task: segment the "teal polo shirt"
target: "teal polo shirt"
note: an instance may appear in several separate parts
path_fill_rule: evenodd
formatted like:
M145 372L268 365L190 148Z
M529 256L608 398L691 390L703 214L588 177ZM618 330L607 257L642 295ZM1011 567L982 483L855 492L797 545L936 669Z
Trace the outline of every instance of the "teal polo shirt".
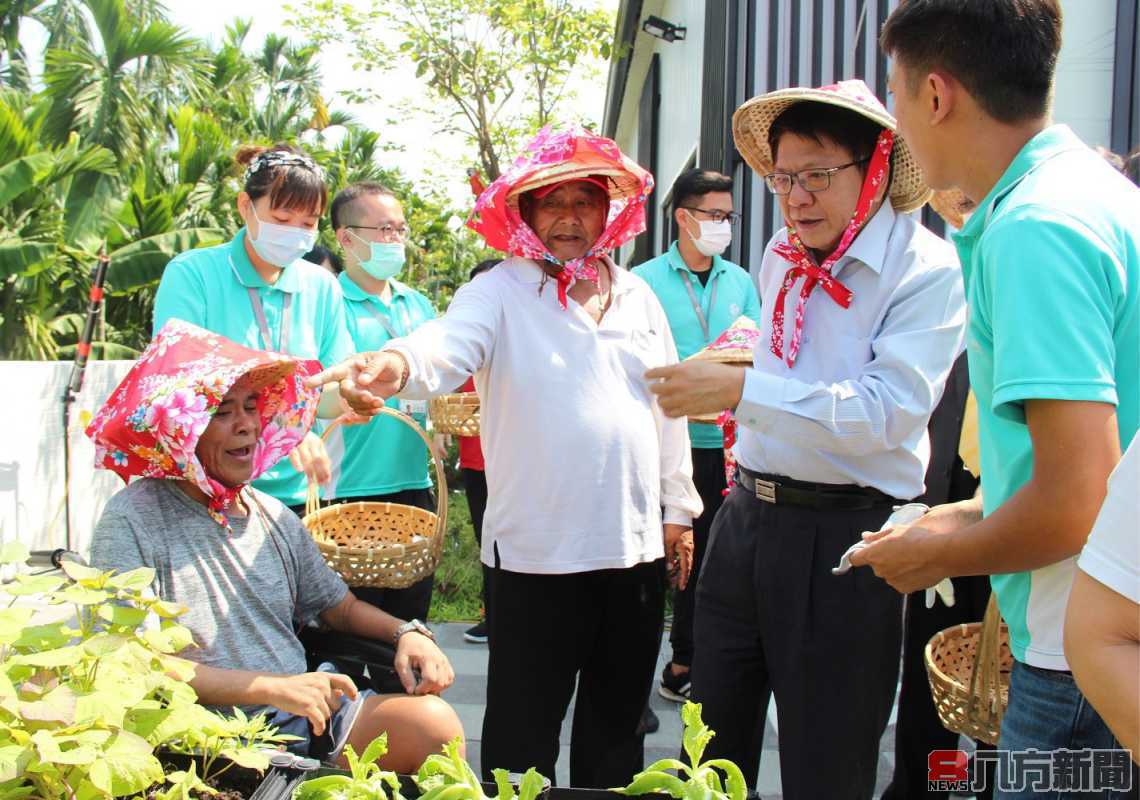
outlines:
M743 314L760 324L760 303L757 290L746 270L718 256L713 256L708 283L702 286L697 274L689 269L679 251L679 244L675 240L666 253L633 268L632 272L647 282L664 308L680 359L684 359L706 347ZM691 446L706 449L723 447L722 433L716 425L689 423ZM685 283L686 275L708 324L708 338L704 333Z
M971 382L978 401L984 512L988 515L1003 504L1031 478L1034 454L1025 418L1025 401L1040 399L1101 402L1115 405L1122 451L1127 448L1140 422L1140 192L1064 126L1057 125L1038 134L1025 145L955 239L963 269L969 312L967 343ZM1065 609L1076 558L1038 570L991 577L1002 613L1009 626L1013 654L1019 661L1047 669L1065 669L1062 634Z
M405 423L390 417L379 417L366 424L342 427L343 450L335 476L334 496L340 498L387 494L403 490L428 488L432 485L428 467L429 455L422 439ZM357 352L380 350L391 338L405 336L423 323L436 317L435 309L424 295L396 280L389 281L391 296L389 303L362 290L345 271L338 276L345 303L347 326ZM414 408L405 408L422 427L426 426L426 414ZM402 403L394 398L386 402L389 407L399 410Z
M180 253L165 267L154 303L154 331L173 318L184 320L251 348L279 350L285 298L291 296L287 354L297 357L317 360L327 368L355 353L345 322L344 304L338 284L327 270L300 259L287 266L272 286L261 279L249 259L244 246L246 231L243 227L229 243ZM305 503L306 480L285 458L252 484L287 505L297 505ZM272 342L264 343L247 287L255 288L261 301Z

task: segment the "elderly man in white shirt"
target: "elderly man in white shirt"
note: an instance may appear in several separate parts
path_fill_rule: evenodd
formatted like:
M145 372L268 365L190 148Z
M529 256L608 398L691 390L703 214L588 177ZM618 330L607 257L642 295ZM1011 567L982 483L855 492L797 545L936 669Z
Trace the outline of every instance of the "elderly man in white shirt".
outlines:
M903 600L866 569L835 576L830 571L864 530L878 530L898 504L921 494L931 451L926 428L962 342L965 316L963 287L953 250L903 212L919 208L930 195L904 142L894 135L895 122L861 81L848 81L821 89L789 89L752 99L733 115L736 147L777 197L787 226L768 243L758 275L763 323L750 370L700 360L649 372L662 406L670 416L733 408L738 422L737 481L714 523L697 593L693 697L704 704L705 720L718 733L709 750L736 761L753 783L757 778L768 699L776 695L783 795L788 800L870 798L875 787L879 741L887 724L897 684Z
M625 784L643 765L642 737L636 732L652 682L662 629L667 572L684 583L692 555L691 522L702 510L692 479L689 440L684 420L666 418L650 391L645 371L677 361L667 319L652 291L642 280L616 267L605 252L644 229L643 203L653 179L606 140L574 131L541 135L524 158L489 187L477 203L470 226L513 256L458 291L445 315L386 347L317 376L320 381L339 380L343 398L359 413L370 413L389 395L418 399L455 389L472 374L481 402L481 437L485 444L489 504L484 519L482 559L491 568L488 689L481 748L484 777L496 766L520 772L532 766L553 778L561 724L577 684L569 774L573 786L605 787Z

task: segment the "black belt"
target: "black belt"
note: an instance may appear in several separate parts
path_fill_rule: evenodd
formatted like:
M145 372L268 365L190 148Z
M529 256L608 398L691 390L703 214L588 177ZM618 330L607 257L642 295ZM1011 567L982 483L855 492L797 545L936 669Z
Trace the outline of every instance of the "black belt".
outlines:
M784 476L756 473L737 465L736 482L751 495L764 502L824 510L866 510L882 505L893 505L899 503L896 499L874 488L848 485L814 483L795 480Z

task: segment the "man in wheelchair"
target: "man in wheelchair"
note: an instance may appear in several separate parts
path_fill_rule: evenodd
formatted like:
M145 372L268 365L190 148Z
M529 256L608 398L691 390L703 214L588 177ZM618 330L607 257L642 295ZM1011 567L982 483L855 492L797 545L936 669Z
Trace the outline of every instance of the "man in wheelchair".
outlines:
M90 562L102 569L154 568L156 594L187 609L180 621L192 632L195 644L181 654L198 665L191 683L202 703L223 711L239 705L246 714L265 713L280 730L302 737L290 749L343 766L342 748L350 742L358 753L379 733L388 732L390 749L381 761L386 768L408 773L463 730L455 711L437 695L453 682L453 668L419 620L402 621L354 597L340 577L329 568L297 517L279 502L247 484L289 454L309 429L316 414L317 394L303 387L303 379L320 368L316 363L248 349L175 319L163 328L86 430L96 444L98 464L124 477L141 476L110 499L95 529ZM394 645L393 667L406 693L385 695L359 688L327 661L310 672L299 632L318 622L334 632L320 635L323 652L355 637Z

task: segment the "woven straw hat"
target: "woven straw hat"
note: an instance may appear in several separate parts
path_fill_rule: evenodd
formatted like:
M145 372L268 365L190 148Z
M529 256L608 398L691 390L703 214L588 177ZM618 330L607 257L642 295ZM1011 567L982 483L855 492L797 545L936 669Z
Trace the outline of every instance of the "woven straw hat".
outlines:
M897 136L897 122L861 80L847 80L834 85L818 88L791 88L776 91L747 100L733 115L733 133L735 146L749 166L760 175L767 175L773 171L773 159L768 140L769 129L775 120L792 104L807 101L825 103L853 111L896 133L892 162L891 184L889 195L894 209L904 212L915 210L926 203L931 194L918 165L904 140Z
M635 170L616 168L611 160L605 160L600 157L595 162L591 159L578 160L552 165L539 171L512 189L507 198L508 203L517 204L518 197L527 192L546 186L589 177L601 178L608 186L610 201L637 196L641 190L642 183Z

